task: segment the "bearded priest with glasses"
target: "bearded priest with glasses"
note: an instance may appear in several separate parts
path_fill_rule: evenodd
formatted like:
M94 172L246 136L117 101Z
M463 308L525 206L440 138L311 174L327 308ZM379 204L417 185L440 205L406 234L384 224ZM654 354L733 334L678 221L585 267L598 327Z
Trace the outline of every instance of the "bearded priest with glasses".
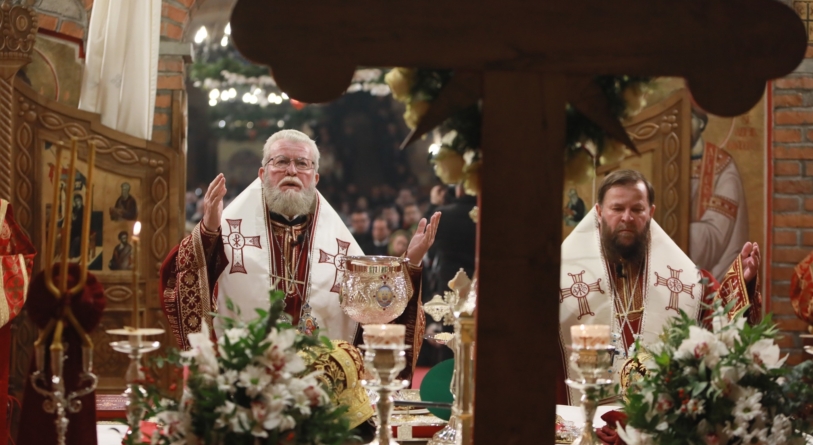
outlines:
M347 351L353 361L361 361L358 352L348 346L361 344L361 330L357 323L344 314L339 304L339 293L344 267L344 257L364 254L337 213L316 189L319 178L319 152L315 143L305 134L295 130L282 130L269 137L263 149L263 160L257 179L223 210L223 199L226 193L226 179L221 173L210 184L204 198L204 214L200 223L168 256L160 271L160 297L174 335L181 349L189 349L188 334L200 331L204 322L211 332L218 332L218 323L213 321L212 312L233 316L226 307L226 297L230 298L245 317L254 316L256 309L268 310L271 286L285 293L285 319L305 334L317 329L340 346L333 351ZM407 367L400 378L409 378L422 343L425 321L420 299L421 261L434 240L440 216L437 212L429 221L421 220L405 254L408 260L408 273L414 292L405 311L394 323L406 325L407 342L412 348L407 351ZM352 424L365 419L353 419Z
M762 301L758 291L759 249L756 243L746 242L721 281L717 282L709 272L698 269L691 260L653 219L655 208L655 189L641 173L631 170L619 170L606 175L598 190L597 203L563 242L560 282L560 377L557 382L557 404L573 404L579 401L578 391L568 389L564 382L566 376L570 378L566 347L572 344L570 327L574 325L589 324L609 325L616 352L612 373L613 379L622 386L645 368L631 357L637 340L644 346L657 342L668 320L683 311L703 322L708 322L702 303L709 304L720 298L724 304L731 304L730 318L747 307L746 319L753 324L761 320Z

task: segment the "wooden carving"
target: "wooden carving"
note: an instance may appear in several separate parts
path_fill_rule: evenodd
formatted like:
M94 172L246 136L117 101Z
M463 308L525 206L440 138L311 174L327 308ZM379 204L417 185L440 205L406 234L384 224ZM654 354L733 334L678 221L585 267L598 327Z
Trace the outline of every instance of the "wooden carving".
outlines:
M48 169L46 156L51 145L75 138L79 146L79 163L86 162L88 143L96 145L96 168L100 175L89 187L101 187L119 187L122 182L133 182L132 193L138 197L138 219L142 221L141 248L139 269L145 272L134 296L130 272L109 266L115 245L109 244L110 234L130 227L134 218L128 216L123 219L112 215L116 195L107 194L105 205L92 208L103 220L102 243L88 254L99 259L100 268L91 271L104 285L108 304L100 326L91 334L95 345L96 369L100 377L98 393L121 393L125 386L124 376L128 360L124 355L113 351L108 344L112 339L104 333L104 329L119 328L129 323L132 298L141 298L148 326L162 326L163 318L157 298L157 272L170 247L183 236L183 211L178 211L183 204L185 155L180 145L170 147L130 136L101 125L99 115L82 111L39 95L19 78L0 80L10 85L10 98L5 98L0 84L0 194L5 180L10 184L9 195L19 224L29 235L40 253L35 262L35 271L41 268L46 222L50 200L49 185L61 172ZM25 316L18 316L13 323L12 360L9 391L19 398L28 375L33 341L37 331ZM173 131L185 133L185 127L173 122ZM182 135L174 135L172 140L181 143ZM162 343L172 347L172 340Z
M22 5L12 5L6 0L0 6L0 29L3 33L0 37L0 196L10 201L12 186L18 173L12 160L14 149L13 125L15 117L11 111L13 106L13 89L12 80L14 76L21 67L30 62L37 30L37 16L30 7Z
M722 117L747 112L761 97L766 81L793 71L803 57L806 45L806 31L795 11L774 0L735 2L724 0L689 0L677 2L626 0L607 2L601 0L524 2L410 0L393 6L376 0L360 0L350 3L340 0L297 1L238 0L231 18L234 42L245 57L270 67L279 86L293 97L308 102L323 102L336 98L347 89L356 66L414 66L418 67L516 70L578 74L619 73L686 77L694 98L706 110Z
M572 98L572 79L605 74L684 76L697 104L715 115L728 116L744 113L760 100L766 81L792 72L804 57L808 35L797 14L776 0L689 0L677 1L625 0L538 1L516 0L407 0L399 3L376 0L238 0L231 19L232 39L243 54L251 60L269 66L278 85L292 97L307 102L323 102L339 97L348 87L356 66L393 66L443 68L482 74L482 166L478 248L478 298L474 444L553 443L558 325L557 320L561 239L562 154L565 138L565 104ZM668 165L679 166L679 141L668 137L663 152ZM669 166L663 175L667 190L680 186L680 172ZM668 127L666 135L675 130L668 118L653 131ZM472 90L467 87L458 92L467 99ZM678 197L673 195L663 198L670 204ZM646 127L637 136L646 140Z

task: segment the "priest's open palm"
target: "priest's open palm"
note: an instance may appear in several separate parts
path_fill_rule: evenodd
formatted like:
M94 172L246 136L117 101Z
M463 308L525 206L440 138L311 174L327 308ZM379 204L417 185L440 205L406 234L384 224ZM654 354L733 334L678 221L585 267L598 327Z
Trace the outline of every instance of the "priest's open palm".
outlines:
M757 243L746 242L741 252L743 271L743 277L746 283L750 283L758 274L761 258L759 248Z
M424 218L420 221L407 249L406 255L410 263L414 266L420 265L423 258L432 245L434 241L441 215L439 211L432 215L429 222Z
M202 221L206 230L213 231L217 231L221 223L223 208L223 199L226 193L226 183L224 175L221 173L215 178L209 186L203 200L203 216Z

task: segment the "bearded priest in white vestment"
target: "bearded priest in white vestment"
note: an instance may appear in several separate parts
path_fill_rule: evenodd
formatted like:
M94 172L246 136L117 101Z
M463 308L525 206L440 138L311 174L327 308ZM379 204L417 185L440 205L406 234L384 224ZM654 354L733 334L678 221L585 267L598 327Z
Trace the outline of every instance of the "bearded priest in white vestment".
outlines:
M748 306L747 317L752 324L760 321L762 304L758 289L759 247L747 241L720 283L710 273L699 269L652 218L655 211L653 187L639 171L619 170L607 175L599 188L597 204L563 242L561 251L562 259L560 285L560 377L557 383L557 404L572 404L579 400L579 393L566 387L564 378L571 378L565 346L572 345L570 326L581 324L599 324L611 326L611 340L617 351L613 364L612 374L615 382L620 382L622 373L637 372L633 367L641 365L630 360L637 339L644 346L657 342L670 318L678 316L681 310L700 321L705 321L706 315L701 308L701 302L710 303L719 298L726 304L734 302L729 317Z
M213 326L212 312L233 316L226 308L226 297L230 298L245 318L256 316L255 308L269 309L269 292L273 286L286 294L284 311L290 323L306 334L315 330L335 341L343 341L342 346L361 344L361 330L357 323L344 314L339 304L339 292L344 270L344 257L364 254L339 216L317 190L319 153L315 143L306 134L293 130L282 130L269 138L263 149L263 163L259 170L259 177L224 210L222 201L226 191L224 175L220 174L209 186L204 199L204 216L200 223L168 256L161 269L160 290L163 308L175 338L182 349L189 349L188 334L200 331L205 322L213 333L220 331L216 322ZM405 272L413 290L406 311L393 322L406 325L408 350L406 368L400 378L409 378L422 343L425 321L420 299L421 261L434 239L440 216L437 212L429 222L422 220L407 249L408 266Z

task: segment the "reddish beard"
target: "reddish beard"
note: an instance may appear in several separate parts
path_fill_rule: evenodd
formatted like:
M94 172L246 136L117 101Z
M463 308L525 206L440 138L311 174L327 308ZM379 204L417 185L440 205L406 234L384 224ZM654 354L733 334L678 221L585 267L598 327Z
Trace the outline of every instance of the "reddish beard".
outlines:
M601 241L603 249L609 261L614 263L622 260L631 263L636 263L641 261L645 258L649 242L651 218L647 221L643 229L639 232L635 231L635 227L623 223L619 223L615 230L611 230L607 221L602 216L601 231ZM631 242L625 244L620 240L622 231L632 231L635 235Z

